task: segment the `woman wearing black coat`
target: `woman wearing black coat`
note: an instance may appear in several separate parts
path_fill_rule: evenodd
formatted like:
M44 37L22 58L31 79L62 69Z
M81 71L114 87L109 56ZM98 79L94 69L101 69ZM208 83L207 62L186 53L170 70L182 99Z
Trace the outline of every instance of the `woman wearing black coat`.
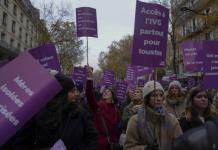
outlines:
M180 125L183 131L184 132L185 132L193 128L195 128L199 126L204 124L205 122L210 121L214 119L214 115L211 108L211 102L208 95L207 91L201 87L195 87L191 89L189 94L186 100L186 107L185 116L180 118L179 123L180 121Z
M75 91L76 91L75 82L71 79L61 74L56 74L55 77L63 87L63 90L50 101L33 119L24 126L22 130L18 132L13 141L13 149L15 150L20 149L24 150L39 149L50 149L58 140L62 140L67 150L96 150L98 145L97 140L97 133L93 125L92 120L76 100ZM30 130L32 132L26 132Z

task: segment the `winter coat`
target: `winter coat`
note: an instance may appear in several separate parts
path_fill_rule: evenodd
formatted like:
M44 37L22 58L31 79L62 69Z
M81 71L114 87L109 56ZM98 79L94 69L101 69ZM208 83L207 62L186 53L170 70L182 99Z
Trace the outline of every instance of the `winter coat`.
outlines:
M206 122L205 124L198 127L192 129L186 132L175 141L173 146L173 150L189 150L187 149L194 150L205 150L218 149L218 122L217 117L215 120Z
M124 131L126 131L127 125L130 118L131 118L133 114L132 115L131 109L132 109L134 105L132 101L131 103L124 108L122 116L123 128Z
M171 150L172 144L174 140L182 134L182 131L177 120L173 115L166 112L164 114L160 115L161 114L155 112L150 108L146 106L142 106L139 110L137 114L132 117L129 121L127 128L127 138L124 146L124 150L143 150L149 145L151 145L158 144L159 150Z
M63 141L67 149L68 150L97 150L98 143L97 138L97 133L95 129L92 121L85 111L77 109L77 105L76 107L68 107L63 111L61 124L57 125L58 126L54 125L54 128L51 128L52 124L44 120L48 120L49 115L45 115L45 109L41 112L32 120L25 125L22 129L16 136L13 142L13 150L29 150L45 148L47 149L51 148L60 138Z
M206 123L206 121L210 121L214 119L214 117L210 116L211 117L204 118L204 121L204 122L203 122L200 118L196 116L197 117L194 117L190 120L189 120L185 117L181 117L179 120L180 125L183 131L184 132L185 132L193 128L195 128L204 124L205 121Z
M176 116L176 118L179 118L184 114L185 110L185 96L181 96L176 99L174 99L170 97L169 96L168 94L166 97L166 100L164 104L167 112L168 112Z
M103 120L101 119L104 119L107 129L110 135L110 141L113 142L118 143L119 137L121 133L119 126L121 119L121 117L117 107L112 103L107 103L103 100L100 100L98 103L94 95L93 82L92 80L87 80L86 87L86 94L88 102L92 111L94 123L96 129L98 133L99 149L100 150L108 150L108 142L106 132L106 130L103 124Z

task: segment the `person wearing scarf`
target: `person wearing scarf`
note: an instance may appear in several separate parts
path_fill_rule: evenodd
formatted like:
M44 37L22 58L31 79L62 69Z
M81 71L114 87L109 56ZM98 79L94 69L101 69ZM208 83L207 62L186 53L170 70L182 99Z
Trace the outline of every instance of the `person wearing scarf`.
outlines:
M127 136L126 141L124 145L124 150L171 150L173 142L176 138L182 135L182 131L178 121L175 116L166 112L163 104L164 98L164 90L160 83L155 81L150 81L145 84L143 91L143 96L144 100L143 104L136 115L132 116L128 124L127 129Z

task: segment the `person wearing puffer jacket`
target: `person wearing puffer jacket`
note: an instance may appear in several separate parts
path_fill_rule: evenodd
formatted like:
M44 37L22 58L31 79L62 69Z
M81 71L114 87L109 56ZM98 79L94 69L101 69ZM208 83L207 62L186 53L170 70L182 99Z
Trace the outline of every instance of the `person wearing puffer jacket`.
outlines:
M126 141L124 146L124 150L171 150L172 144L176 138L182 135L182 131L178 121L175 116L165 111L163 103L164 99L164 90L160 83L155 81L150 81L145 84L143 91L143 97L144 99L142 107L139 109L137 114L131 117L127 127L127 136Z
M175 118L179 118L184 114L185 110L185 98L186 96L182 93L182 89L181 84L180 82L175 80L176 81L172 81L169 86L166 96L166 100L164 106L165 104L166 110L167 112L171 113L177 117Z

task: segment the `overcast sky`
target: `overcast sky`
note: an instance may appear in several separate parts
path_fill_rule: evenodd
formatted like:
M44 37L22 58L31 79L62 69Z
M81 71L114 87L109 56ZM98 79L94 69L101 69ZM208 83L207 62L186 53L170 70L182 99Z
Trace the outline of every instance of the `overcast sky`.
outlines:
M130 34L128 35L133 35L134 28L135 8L136 4L136 0L46 0L46 2L50 1L54 1L57 5L61 3L59 2L63 2L66 4L70 7L72 7L73 13L72 11L73 15L72 21L76 22L76 15L75 15L77 6L78 7L91 7L96 9L97 11L98 36L98 38L95 38L89 37L89 64L95 68L96 69L98 69L98 57L100 52L103 51L108 51L108 47L112 42L113 40L118 41L124 36ZM40 7L42 0L31 0L36 7ZM85 58L82 64L86 64L86 55L85 53ZM84 40L84 44L86 44L86 38L80 38ZM148 0L140 0L145 2Z

